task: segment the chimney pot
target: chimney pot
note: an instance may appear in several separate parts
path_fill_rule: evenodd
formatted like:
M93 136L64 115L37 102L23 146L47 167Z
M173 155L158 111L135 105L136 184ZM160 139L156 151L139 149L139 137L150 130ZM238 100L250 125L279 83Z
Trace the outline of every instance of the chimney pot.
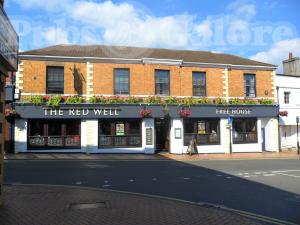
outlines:
M289 59L292 59L293 57L293 53L291 52L289 52Z

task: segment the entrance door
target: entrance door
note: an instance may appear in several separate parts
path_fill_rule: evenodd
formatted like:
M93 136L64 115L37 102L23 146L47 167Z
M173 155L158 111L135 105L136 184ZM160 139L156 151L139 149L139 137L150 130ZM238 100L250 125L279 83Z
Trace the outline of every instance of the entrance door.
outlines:
M261 132L262 138L261 136L262 146L262 151L263 151L267 150L265 148L265 128L261 128Z
M156 151L169 151L170 141L170 135L169 137L170 131L170 122L169 118L158 118L160 119L155 119L156 141Z

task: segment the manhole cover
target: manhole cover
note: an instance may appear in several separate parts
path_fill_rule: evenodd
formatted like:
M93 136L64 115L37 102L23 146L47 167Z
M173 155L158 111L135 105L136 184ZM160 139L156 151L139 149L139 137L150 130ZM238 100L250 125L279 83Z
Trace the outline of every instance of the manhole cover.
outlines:
M101 202L85 203L71 203L69 206L70 209L82 210L86 209L90 209L105 208L109 208L109 205L107 201L101 201Z

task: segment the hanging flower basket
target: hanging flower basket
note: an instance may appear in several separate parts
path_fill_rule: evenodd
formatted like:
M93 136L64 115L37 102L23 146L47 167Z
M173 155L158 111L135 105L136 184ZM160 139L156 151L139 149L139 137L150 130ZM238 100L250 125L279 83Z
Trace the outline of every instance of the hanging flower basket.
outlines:
M282 117L288 116L288 111L281 111L277 114Z
M182 109L178 111L179 116L183 118L189 117L192 113L191 110L187 109Z
M147 118L152 117L152 110L144 108L139 112L139 113L142 118Z
M5 112L5 117L8 122L12 122L14 119L19 118L20 118L20 116L17 112L16 110L12 109L6 109Z

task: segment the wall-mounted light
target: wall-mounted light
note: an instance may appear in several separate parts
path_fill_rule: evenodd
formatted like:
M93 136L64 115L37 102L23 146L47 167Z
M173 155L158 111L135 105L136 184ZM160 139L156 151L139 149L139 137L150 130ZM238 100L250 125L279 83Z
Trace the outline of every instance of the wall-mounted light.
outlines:
M269 91L267 90L264 91L265 96L268 96L269 95Z

